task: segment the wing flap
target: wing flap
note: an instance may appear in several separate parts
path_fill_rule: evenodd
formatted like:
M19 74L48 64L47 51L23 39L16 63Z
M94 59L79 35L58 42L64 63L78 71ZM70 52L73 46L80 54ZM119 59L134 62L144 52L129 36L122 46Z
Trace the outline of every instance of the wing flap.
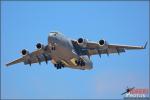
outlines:
M44 54L44 53L40 55L34 55L30 57L30 58L25 60L24 63L24 64L28 64L39 63L39 64L44 61L47 63L48 60L51 60L51 58L48 54Z
M120 49L112 48L114 49L107 49L103 50L99 49L88 50L88 54L91 55L102 54L106 54L119 53L125 52L126 51L122 48L118 48Z

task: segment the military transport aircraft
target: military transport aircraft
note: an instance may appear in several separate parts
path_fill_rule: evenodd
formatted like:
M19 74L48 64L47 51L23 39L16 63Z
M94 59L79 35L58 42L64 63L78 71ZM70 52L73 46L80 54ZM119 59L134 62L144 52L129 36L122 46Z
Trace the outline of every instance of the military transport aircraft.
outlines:
M58 32L50 32L49 36L48 37L48 45L44 45L40 43L37 43L36 48L37 46L37 50L34 51L30 53L30 52L25 49L24 48L21 52L23 56L24 57L22 57L7 64L6 65L6 66L10 66L10 65L23 62L25 65L28 64L31 66L31 64L36 63L42 64L40 63L44 61L47 63L45 64L47 64L49 60L53 63L55 68L60 69L66 67L84 70L87 69L92 69L93 67L92 61L90 60L90 56L93 55L99 54L100 58L101 56L101 54L106 54L108 55L112 53L116 53L120 54L121 53L126 51L124 50L141 49L145 49L147 44L147 41L145 45L146 46L134 46L124 45L108 44L108 42L107 41L102 39L97 42L88 41L87 39L80 38L77 40L70 39L66 37L62 34Z

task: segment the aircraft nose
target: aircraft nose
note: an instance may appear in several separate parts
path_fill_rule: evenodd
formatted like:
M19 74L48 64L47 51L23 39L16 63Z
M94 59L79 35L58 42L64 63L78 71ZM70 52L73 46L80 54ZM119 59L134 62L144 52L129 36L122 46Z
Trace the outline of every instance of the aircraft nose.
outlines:
M59 34L58 32L50 32L49 35L51 36L55 36Z
M53 37L52 33L49 33L48 37L48 41L49 43L52 42L52 35Z
M51 33L50 31L49 36L53 36L54 33Z
M55 38L56 38L54 34L55 33L49 33L48 40L49 44L50 43L54 42Z

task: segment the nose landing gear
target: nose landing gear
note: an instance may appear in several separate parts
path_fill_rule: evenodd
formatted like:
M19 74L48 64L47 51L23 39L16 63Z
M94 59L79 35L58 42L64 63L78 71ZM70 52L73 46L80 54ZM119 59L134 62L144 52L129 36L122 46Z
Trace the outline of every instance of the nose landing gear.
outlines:
M51 50L56 50L55 46L52 46Z
M77 65L78 66L85 66L85 62L81 59L77 60L75 60L75 62Z

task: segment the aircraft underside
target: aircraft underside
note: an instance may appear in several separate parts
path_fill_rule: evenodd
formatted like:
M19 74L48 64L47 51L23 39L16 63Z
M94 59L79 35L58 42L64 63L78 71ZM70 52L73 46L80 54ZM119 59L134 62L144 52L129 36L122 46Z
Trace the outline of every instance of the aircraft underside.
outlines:
M66 67L77 69L83 69L81 70L90 69L93 67L88 64L88 60L87 62L83 57L81 57L78 55L72 52L72 50L67 48L67 47L59 45L56 45L54 50L51 51L51 55L52 59L51 61L57 69L60 69Z

